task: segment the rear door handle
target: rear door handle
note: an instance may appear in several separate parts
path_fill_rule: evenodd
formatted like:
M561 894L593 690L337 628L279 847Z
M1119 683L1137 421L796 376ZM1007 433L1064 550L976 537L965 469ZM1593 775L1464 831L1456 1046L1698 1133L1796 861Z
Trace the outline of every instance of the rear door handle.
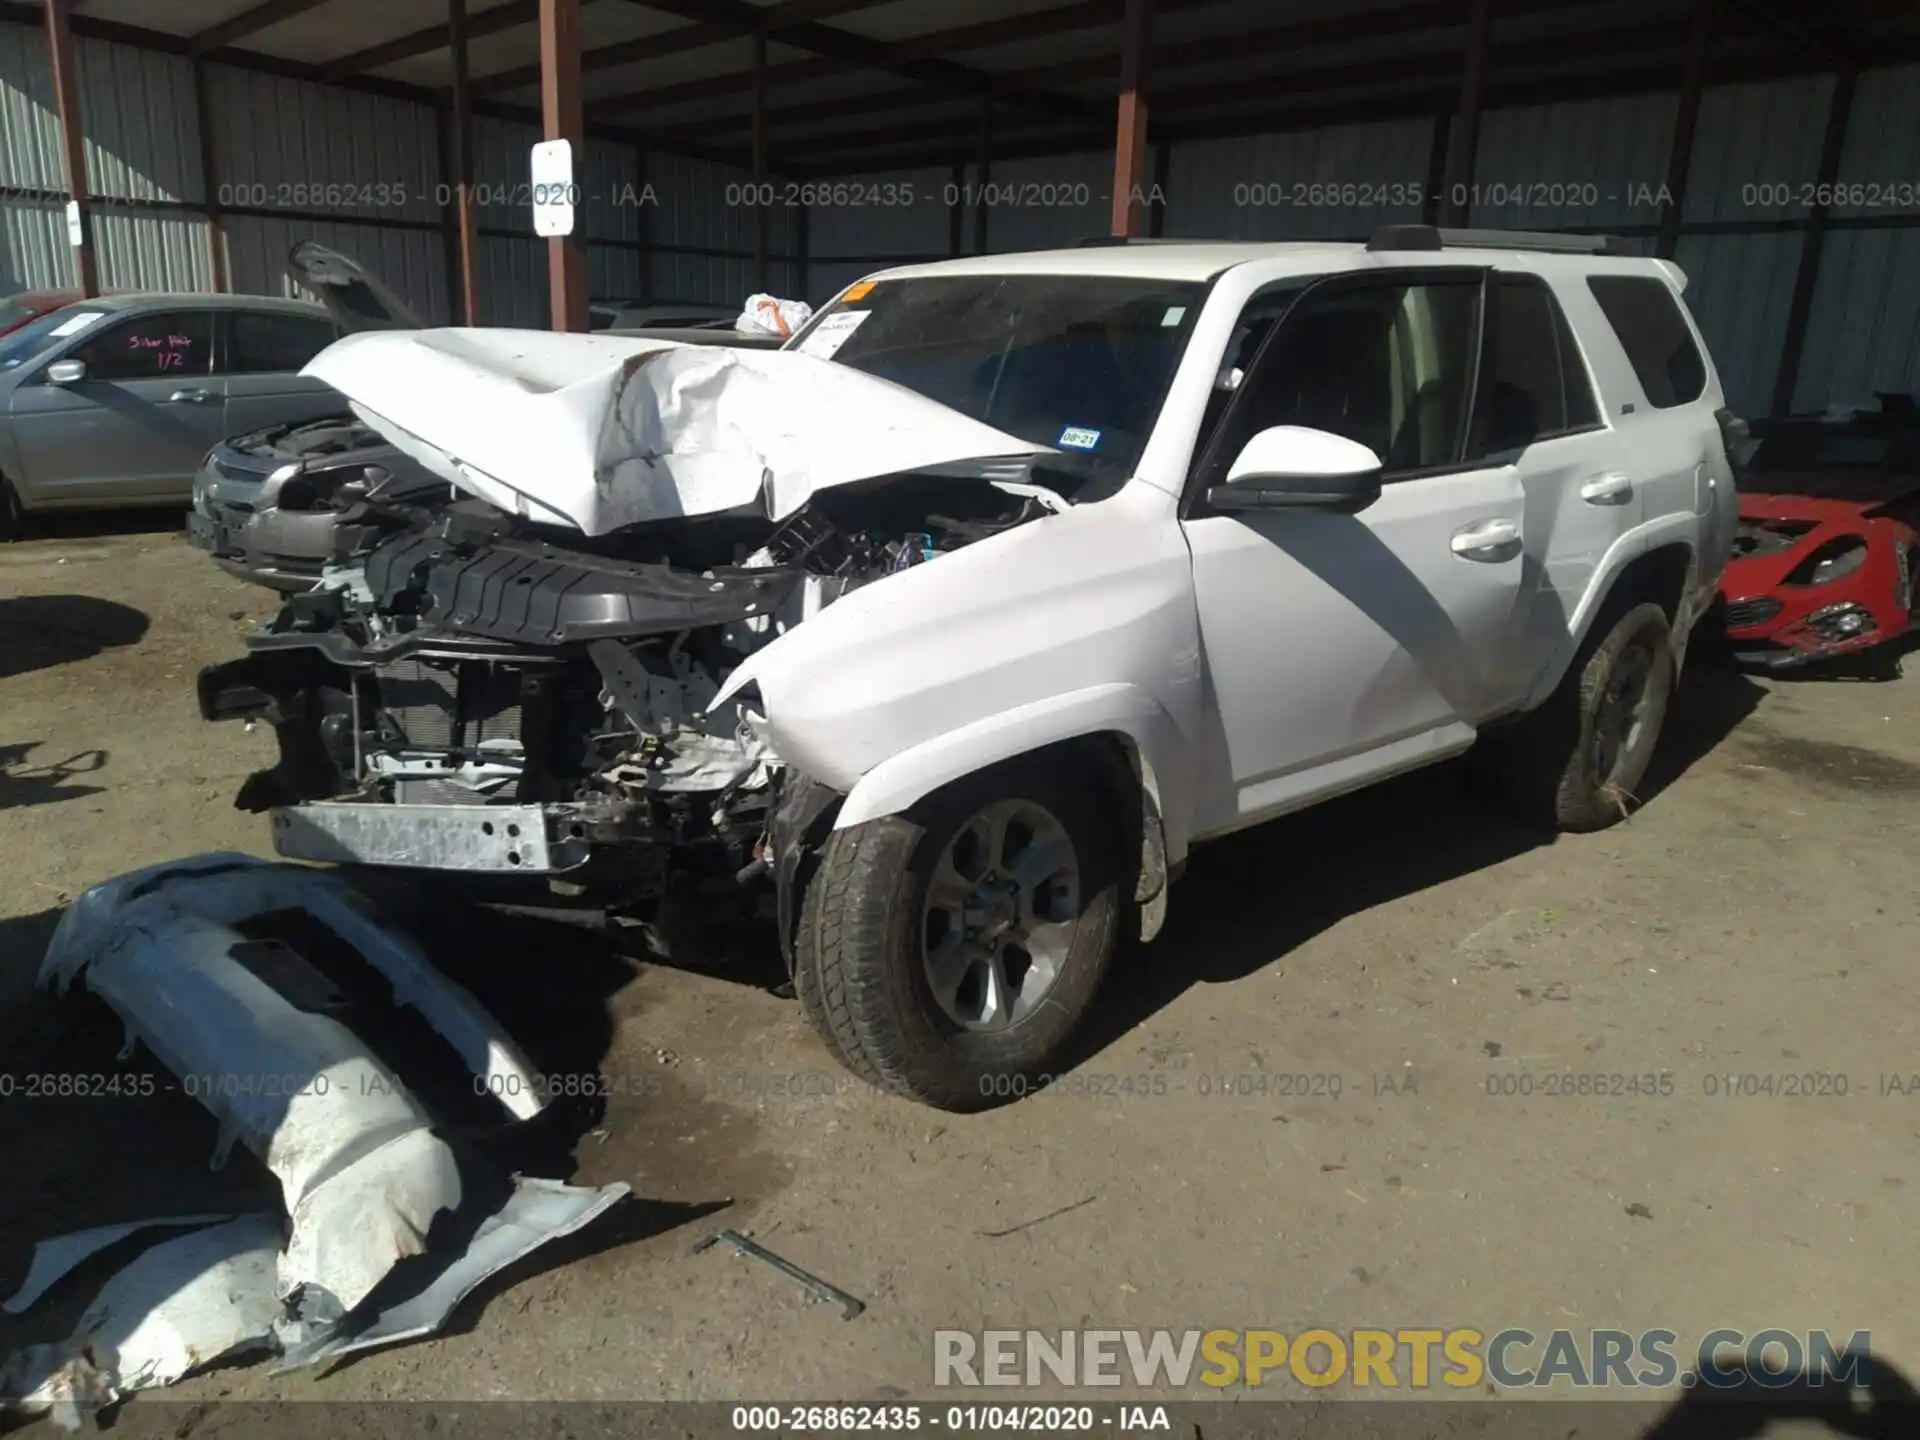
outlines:
M169 398L170 403L205 403L213 398L212 393L206 389L195 388L178 390L172 393Z
M1506 550L1521 540L1520 526L1509 519L1492 519L1464 527L1453 534L1450 541L1450 548L1455 554L1467 559L1485 561L1498 561L1507 558Z
M1628 475L1618 472L1609 472L1592 477L1581 486L1580 495L1585 502L1598 505L1617 505L1626 503L1632 498L1633 488L1631 479Z

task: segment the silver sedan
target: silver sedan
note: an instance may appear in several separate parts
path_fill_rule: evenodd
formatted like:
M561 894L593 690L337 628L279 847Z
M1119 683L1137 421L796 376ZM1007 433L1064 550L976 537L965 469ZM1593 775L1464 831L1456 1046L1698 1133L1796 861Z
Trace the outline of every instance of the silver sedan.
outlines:
M189 502L195 473L210 449L229 434L340 412L344 402L328 387L297 372L341 331L320 306L272 297L180 294L128 294L81 301L42 315L0 339L0 538L16 533L25 515L44 511Z

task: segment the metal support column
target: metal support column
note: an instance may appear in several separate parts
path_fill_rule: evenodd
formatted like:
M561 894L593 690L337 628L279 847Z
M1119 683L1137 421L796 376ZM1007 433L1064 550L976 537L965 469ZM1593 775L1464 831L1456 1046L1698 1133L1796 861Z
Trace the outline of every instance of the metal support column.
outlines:
M1662 258L1673 258L1677 245L1699 112L1704 89L1707 56L1712 20L1712 0L1696 0L1690 44L1678 102L1654 254Z
M973 219L973 251L977 254L987 254L992 142L992 107L990 98L982 97L979 109L975 183L975 205Z
M81 292L88 299L100 293L77 78L73 55L69 12L70 0L45 0L45 18L51 53L54 96L61 127L64 162L70 202L70 230Z
M1164 234L1171 163L1171 144L1163 141L1153 147L1153 188L1158 197L1157 203L1153 204L1147 217L1148 235L1154 238L1161 238Z
M966 168L963 162L956 161L951 167L949 184L950 196L948 223L948 249L950 258L958 258L962 253L964 230L964 206L966 175Z
M1783 347L1770 413L1775 417L1789 415L1798 383L1808 325L1817 285L1830 206L1818 202L1819 194L1830 190L1838 177L1858 74L1851 66L1836 75L1823 140L1816 186L1816 202L1810 209L1787 320Z
M1111 216L1111 233L1116 236L1132 236L1140 234L1143 208L1139 198L1145 189L1148 116L1147 85L1151 46L1152 0L1126 0L1120 86L1117 109Z
M567 140L572 147L576 185L584 164L584 123L581 75L580 0L540 0L539 27L542 77L541 88L545 140ZM555 330L585 332L589 329L585 242L578 225L571 235L549 237L550 326Z
M752 102L751 133L754 210L753 288L756 293L764 293L768 290L770 198L762 191L768 177L766 88L767 68L767 42L765 29L756 29L753 36L752 57Z
M473 189L474 131L472 115L466 8L466 0L449 0L448 35L452 64L451 169L450 181L456 239L456 313L465 326L479 326L477 278L478 241Z
M207 93L206 65L196 56L192 61L192 83L207 228L209 266L213 289L217 293L225 293L231 289L228 255L213 133L213 127Z
M1448 126L1448 153L1439 222L1450 226L1464 226L1469 218L1485 82L1490 24L1490 0L1471 0L1469 34L1458 104Z

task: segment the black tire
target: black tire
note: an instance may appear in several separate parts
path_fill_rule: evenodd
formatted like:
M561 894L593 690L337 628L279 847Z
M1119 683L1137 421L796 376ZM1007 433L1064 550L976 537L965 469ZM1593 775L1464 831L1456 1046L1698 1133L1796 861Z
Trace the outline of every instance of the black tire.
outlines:
M1595 831L1619 822L1641 801L1637 792L1656 748L1675 682L1670 624L1661 605L1645 601L1620 610L1611 623L1600 622L1549 699L1505 733L1490 737L1476 756L1476 767L1514 812L1525 820L1569 832ZM1603 702L1612 701L1616 684L1632 685L1635 675L1643 676L1637 725L1627 724L1624 735L1615 736L1606 723L1621 724L1615 711L1602 718Z
M1059 1058L1097 995L1116 949L1123 872L1114 838L1117 829L1102 812L1095 774L1055 758L1051 765L1032 758L992 768L951 785L904 815L888 816L831 833L805 891L796 940L795 989L812 1024L851 1071L880 1088L956 1113L984 1109L1027 1093ZM1037 1008L1000 1030L970 1030L951 1017L934 995L924 955L929 880L947 847L982 809L1005 802L1027 802L1045 809L1063 827L1078 868L1078 914L1071 942Z
M24 537L26 526L25 513L11 482L0 476L0 544Z

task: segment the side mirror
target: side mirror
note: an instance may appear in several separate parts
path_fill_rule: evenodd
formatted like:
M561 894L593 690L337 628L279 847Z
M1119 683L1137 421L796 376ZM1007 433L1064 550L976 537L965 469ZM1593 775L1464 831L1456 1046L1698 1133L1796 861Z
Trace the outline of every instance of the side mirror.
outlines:
M48 383L64 386L80 383L86 379L87 371L85 363L79 360L63 359L52 363L47 368L45 373Z
M1259 432L1250 439L1230 467L1225 483L1209 488L1207 503L1220 512L1289 508L1309 508L1356 514L1379 498L1383 463L1369 447L1341 436L1306 427L1277 426Z

